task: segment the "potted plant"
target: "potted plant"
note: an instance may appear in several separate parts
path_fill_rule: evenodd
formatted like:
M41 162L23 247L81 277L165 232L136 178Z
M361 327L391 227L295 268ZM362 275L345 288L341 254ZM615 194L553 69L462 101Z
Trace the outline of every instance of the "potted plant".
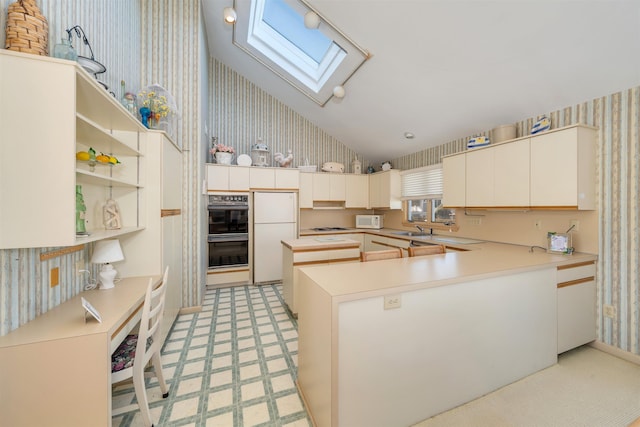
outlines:
M218 143L211 148L210 153L214 155L217 163L222 164L230 165L232 163L233 155L236 153L233 147Z

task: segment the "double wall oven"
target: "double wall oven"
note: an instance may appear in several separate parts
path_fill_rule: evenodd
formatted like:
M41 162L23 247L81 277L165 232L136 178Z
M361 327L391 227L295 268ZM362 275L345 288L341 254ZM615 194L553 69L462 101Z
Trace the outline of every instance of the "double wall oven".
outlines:
M223 194L212 194L208 196L208 265L209 269L217 269L231 267L243 267L249 265L249 193L225 193Z

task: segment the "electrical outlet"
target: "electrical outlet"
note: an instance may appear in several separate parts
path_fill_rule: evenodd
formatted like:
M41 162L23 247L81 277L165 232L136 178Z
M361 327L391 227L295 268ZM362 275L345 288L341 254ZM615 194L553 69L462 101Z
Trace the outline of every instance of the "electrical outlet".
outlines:
M59 283L59 269L60 268L56 267L50 270L50 287L52 288L58 285Z
M612 305L604 304L606 305L603 305L604 316L610 318L614 319L616 316L616 308Z
M542 220L535 220L534 224L534 228L537 230L542 230Z
M575 219L571 219L573 220L570 220L570 227L574 227L572 229L572 231L579 231L579 221Z
M401 295L399 294L396 294L392 295L388 295L384 297L384 309L387 310L392 309L396 309L401 307Z

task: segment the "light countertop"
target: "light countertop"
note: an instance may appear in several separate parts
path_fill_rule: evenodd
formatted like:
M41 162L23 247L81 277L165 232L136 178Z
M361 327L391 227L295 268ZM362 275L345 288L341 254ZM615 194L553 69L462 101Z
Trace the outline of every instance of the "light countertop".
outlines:
M439 255L334 265L327 267L322 266L304 267L300 270L317 283L331 296L346 300L366 298L381 294L448 285L478 279L549 268L565 265L595 261L598 257L592 254L576 253L572 255L549 254L539 249L530 252L529 247L516 245L487 242L463 245L469 251L457 251Z
M283 240L282 244L286 247L294 251L311 251L324 250L348 248L359 248L360 242L353 240L344 238L329 236L317 236L316 238L298 239Z

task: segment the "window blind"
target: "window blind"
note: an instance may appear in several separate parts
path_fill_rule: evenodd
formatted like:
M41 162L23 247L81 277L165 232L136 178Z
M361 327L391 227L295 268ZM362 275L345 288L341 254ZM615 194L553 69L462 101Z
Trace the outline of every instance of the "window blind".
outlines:
M403 171L401 173L401 193L402 199L425 199L442 198L443 188L442 165L438 164L430 166Z

